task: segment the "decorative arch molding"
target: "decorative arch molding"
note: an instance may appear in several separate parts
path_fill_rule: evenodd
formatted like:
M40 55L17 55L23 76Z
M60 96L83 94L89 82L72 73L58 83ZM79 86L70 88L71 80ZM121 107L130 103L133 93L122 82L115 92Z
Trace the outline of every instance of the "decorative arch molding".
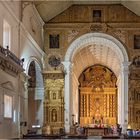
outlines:
M85 47L86 47L89 45L95 44L100 45L104 45L104 47L108 47L115 52L116 52L117 56L117 58L120 62L120 69L118 78L119 77L120 77L118 83L118 123L120 123L121 124L123 129L123 133L125 133L127 128L128 122L128 80L129 66L130 64L128 56L126 51L125 48L121 42L112 36L109 35L104 33L88 33L81 36L72 42L67 50L64 60L64 62L62 62L64 66L65 74L66 72L65 77L64 97L65 102L64 123L66 132L68 133L70 132L71 118L73 111L73 107L72 109L73 104L72 100L73 90L71 90L72 86L72 71L71 71L74 66L72 63L73 57L74 59L75 54ZM76 90L78 91L78 86Z
M36 112L37 113L33 112L35 115L34 115L34 119L38 120L38 124L41 126L43 126L43 106L44 92L43 77L42 72L41 74L42 68L42 63L35 57L30 57L26 62L26 68L25 70L27 75L28 75L29 69L31 63L34 62L35 66L34 64L35 72L35 79L36 77L35 83L35 87L28 88L28 101L31 102L29 101L33 99L34 103L29 105L28 106L28 113L31 113L32 115L32 110L33 106L34 105L38 102L37 101L39 101L38 103L39 107L38 106ZM33 94L35 95L33 96L29 96L30 92L31 93L33 92L34 92ZM30 121L30 119L32 120L33 118L29 118ZM30 125L30 122L29 123Z
M89 65L88 65L81 70L78 76L79 77L82 72L86 69L92 66L96 65L100 65L104 66L108 68L112 71L113 71L112 67L110 67L106 65L103 63L95 63L97 64ZM115 74L117 78L117 74L115 72Z
M29 67L32 61L33 61L39 65L42 70L42 65L40 61L35 57L30 57L26 62L25 60L24 68L27 75L28 75Z
M95 43L98 44L105 45L109 47L115 51L119 55L122 62L129 61L129 59L126 51L122 43L118 40L112 36L104 33L88 33L86 34L85 34L81 36L72 42L69 47L66 53L64 61L71 61L75 53L79 50L87 46Z
M44 91L43 80L43 76L41 75L42 65L38 59L34 57L30 57L28 61L27 60L27 65L26 70L25 70L27 75L28 75L29 67L32 61L33 62L34 60L35 64L36 76L36 85L35 89L36 91L35 98L38 99L42 100L44 95Z

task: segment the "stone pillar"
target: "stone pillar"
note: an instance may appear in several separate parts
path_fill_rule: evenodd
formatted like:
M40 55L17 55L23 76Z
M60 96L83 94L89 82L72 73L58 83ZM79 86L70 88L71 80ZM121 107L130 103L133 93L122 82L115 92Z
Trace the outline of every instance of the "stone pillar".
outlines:
M24 135L27 134L28 127L26 126L20 126L20 122L27 122L28 125L28 82L29 76L27 75L23 72L22 72L19 77L19 86L18 84L19 89L19 93L18 97L19 95L18 99L19 101L18 105L19 104L18 108L19 108L18 118L19 124L19 131L20 129L19 137L24 134ZM22 103L24 107L24 110L22 110L21 105ZM23 87L25 88L20 88Z
M121 102L122 104L121 99L121 72L119 76L118 75L117 84L117 89L118 87L117 94L117 110L118 118L118 122L120 125L122 121L121 120L121 114L122 110L121 105L122 107Z
M126 133L126 130L128 126L128 80L129 68L130 62L123 62L121 68L121 82L120 80L121 84L121 98L117 100L121 100L121 113L120 111L121 115L121 119L122 131L124 133Z
M64 66L65 75L64 84L64 122L65 132L68 133L70 132L71 115L71 114L70 110L71 112L70 99L70 93L71 95L70 91L71 89L70 80L71 76L70 78L71 71L70 73L71 67L71 62L67 61L63 62L62 62Z
M36 111L35 121L36 119L38 122L38 126L39 124L42 128L43 124L43 115L44 117L43 113L43 109L44 95L44 88L42 87L36 87L35 90L35 99L36 107L37 107L35 111Z

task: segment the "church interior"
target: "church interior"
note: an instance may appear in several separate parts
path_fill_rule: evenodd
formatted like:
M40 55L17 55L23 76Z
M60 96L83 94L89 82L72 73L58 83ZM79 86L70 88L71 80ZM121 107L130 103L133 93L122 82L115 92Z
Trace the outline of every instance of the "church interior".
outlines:
M140 139L140 1L126 0L114 0L110 1L100 0L81 1L71 0L58 1L32 0L8 0L6 1L0 1L0 28L2 32L0 34L0 139L41 138L83 138L87 138L97 136L101 138L129 138L136 137Z

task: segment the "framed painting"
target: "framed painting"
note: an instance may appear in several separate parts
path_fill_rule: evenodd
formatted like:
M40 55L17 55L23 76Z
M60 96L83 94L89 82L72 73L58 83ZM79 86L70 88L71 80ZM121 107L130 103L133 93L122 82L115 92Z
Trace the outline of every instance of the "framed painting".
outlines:
M50 34L49 37L49 47L52 48L59 48L59 35L57 34Z
M134 35L134 49L140 49L140 35Z

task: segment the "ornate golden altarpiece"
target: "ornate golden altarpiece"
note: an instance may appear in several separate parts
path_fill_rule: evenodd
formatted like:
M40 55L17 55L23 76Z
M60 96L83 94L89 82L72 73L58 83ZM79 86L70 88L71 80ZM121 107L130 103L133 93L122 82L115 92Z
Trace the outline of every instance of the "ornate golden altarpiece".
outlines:
M80 83L80 88L79 86L80 94L80 106L79 110L80 114L80 125L95 124L102 124L100 123L109 124L116 124L117 120L117 92L116 83L117 79L113 72L107 68L103 66L99 65L95 65L85 70L81 75L79 79Z
M45 92L44 97L44 121L43 134L58 134L61 127L62 129L64 125L64 91L64 77L62 73L58 71L48 71L45 73L43 73L44 81Z

